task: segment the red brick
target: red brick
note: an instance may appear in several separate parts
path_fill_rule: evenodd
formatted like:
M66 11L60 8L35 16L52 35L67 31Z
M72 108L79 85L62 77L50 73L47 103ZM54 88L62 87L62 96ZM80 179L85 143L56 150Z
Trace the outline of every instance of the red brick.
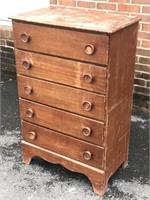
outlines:
M150 33L150 24L148 24L144 23L146 24L142 23L142 30L145 31L149 31Z
M116 10L116 4L110 3L98 3L97 6L98 9L107 10Z
M146 95L150 95L150 89L145 87L135 86L134 89L135 92L139 92L145 94Z
M138 71L150 73L150 66L148 65L146 65L140 64L139 63L135 65L135 69Z
M6 41L2 39L0 39L0 46L5 46L6 45Z
M133 5L129 4L131 5L127 4L118 4L118 11L128 12L139 13L140 11L140 7L142 6L137 5Z
M109 2L113 2L124 3L130 3L130 0L109 0Z
M10 38L10 31L9 30L5 30L1 29L0 32L0 38Z
M150 32L145 32L139 31L138 34L138 38L143 39L150 40Z
M146 81L146 86L149 87L150 87L150 81Z
M134 94L134 98L135 97L139 100L145 101L143 100L145 100L149 101L149 97L147 96L145 96L141 94Z
M10 39L13 40L13 31L10 31Z
M150 58L146 57L140 57L139 59L139 63L150 65Z
M149 24L150 20L150 15L146 15L139 13L130 13L131 16L137 16L141 18L141 21L139 22L144 23L142 22L147 23L148 22Z
M142 15L142 22L150 22L150 15Z
M135 78L134 81L135 86L136 85L145 86L146 85L146 81L143 79L139 79Z
M55 5L57 4L57 0L49 0L49 3Z
M0 38L7 38L5 39L9 38L7 39L12 39L12 27L10 26L0 26Z
M136 52L137 55L149 56L150 58L150 50L146 49L138 48Z
M140 71L135 71L135 76L136 78L140 78L149 80L150 78L150 74L148 73L144 73Z
M142 13L146 13L150 14L150 6L143 6L142 11Z
M67 0L69 1L64 0L60 0L58 1L59 3L57 4L67 6L74 6L75 8L76 4L76 0Z
M95 2L90 2L82 1L78 1L77 4L78 7L91 8L95 8L96 5Z
M149 50L150 45L150 41L146 40L142 40L141 47L148 48Z
M142 4L149 4L150 3L149 0L132 0L133 3Z

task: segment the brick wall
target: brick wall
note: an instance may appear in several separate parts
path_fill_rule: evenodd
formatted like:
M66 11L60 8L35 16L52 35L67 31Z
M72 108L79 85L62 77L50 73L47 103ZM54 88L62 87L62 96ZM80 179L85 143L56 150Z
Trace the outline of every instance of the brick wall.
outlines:
M150 0L50 0L50 4L54 6L61 6L74 7L82 9L96 9L100 11L100 12L113 13L119 13L125 15L134 15L141 16L142 19L140 23L139 28L137 47L136 59L135 70L134 94L134 105L144 110L149 108L150 102L149 104L150 90Z
M12 27L8 26L0 26L0 57L1 73L10 75L14 77L15 77L16 71L15 64L14 49L14 45L12 31Z
M102 0L104 1L98 0L50 0L50 4L54 6L61 6L74 7L82 9L97 9L101 12L118 13L126 15L138 15L142 17L142 21L140 22L139 29L137 48L136 59L135 69L134 98L134 106L135 106L144 110L148 110L150 103L149 104L150 90L150 0ZM13 76L15 72L15 67L13 47L12 34L11 27L0 27L0 34L1 56L1 71L4 73L12 73Z

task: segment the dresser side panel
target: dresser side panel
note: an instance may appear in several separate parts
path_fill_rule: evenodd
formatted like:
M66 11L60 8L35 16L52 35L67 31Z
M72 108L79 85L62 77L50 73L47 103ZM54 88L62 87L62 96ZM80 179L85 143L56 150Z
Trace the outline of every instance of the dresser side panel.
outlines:
M134 73L135 57L137 37L138 24L136 23L111 35L110 38L109 59L108 74L108 80L107 84L108 84L106 101L107 101L106 111L105 134L104 132L105 142L105 162L106 176L109 178L119 167L123 163L128 161L128 155L130 132L131 119L132 103L133 83L134 79Z
M121 164L128 161L128 153L129 147L128 149L130 135L131 115L131 108L132 104L131 99L131 95L126 98L117 106L112 110L111 110L107 116L107 122L108 120L107 127L107 131L106 146L105 150L106 168L107 176L111 176L119 167Z
M138 23L136 23L111 35L110 38L109 58L108 75L108 110L113 109L116 105L129 95L131 95L133 91L134 72L135 60L136 47L137 39Z

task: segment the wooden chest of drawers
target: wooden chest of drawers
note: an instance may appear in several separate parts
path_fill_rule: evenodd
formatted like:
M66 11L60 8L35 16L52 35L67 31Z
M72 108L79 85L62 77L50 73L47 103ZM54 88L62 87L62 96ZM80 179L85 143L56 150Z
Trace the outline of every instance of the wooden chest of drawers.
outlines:
M116 15L102 14L96 11L87 11L54 7L50 7L12 17L13 21L13 30L15 46L16 61L20 102L20 111L22 123L22 131L23 161L28 164L33 156L38 156L50 162L60 164L73 171L80 172L88 176L93 186L94 191L99 195L103 195L107 188L107 184L110 177L121 165L127 166L128 160L128 151L130 131L130 119L131 113L135 55L138 25L139 18Z

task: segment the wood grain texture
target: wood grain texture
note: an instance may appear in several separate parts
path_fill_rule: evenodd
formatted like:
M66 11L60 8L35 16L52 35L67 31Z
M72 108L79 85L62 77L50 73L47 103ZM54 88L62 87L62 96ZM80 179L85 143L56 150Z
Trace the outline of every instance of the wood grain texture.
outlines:
M95 193L96 193L102 196L107 189L107 185L105 177L105 173L104 171L88 165L72 159L56 153L49 150L47 150L27 142L23 141L22 143L23 155L23 162L29 165L33 156L38 156L44 159L45 160L55 164L60 164L66 168L72 171L82 173L86 175L89 179L91 182Z
M137 35L138 25L137 23L133 25L119 31L111 36L110 37L110 56L108 68L108 88L106 102L106 124L104 132L104 139L106 147L106 176L109 178L118 168L121 164L125 163L126 166L128 162L129 141L130 135L131 116L132 104L133 85L134 77L135 53L136 49Z
M34 25L29 23L23 23L15 21L13 21L13 29L15 45L15 48L38 52L42 53L75 59L85 61L107 65L108 61L108 47L109 37L106 35L86 33L75 31L56 28L43 26ZM91 55L86 54L85 51L85 46L88 44L92 44L94 47L94 53ZM22 41L21 39L21 35L25 33L29 35L30 39L27 43Z
M131 118L131 104L132 106L131 96L126 97L121 103L108 113L107 120L107 126L106 135L107 133L106 140L106 146L107 146L105 150L106 150L106 163L105 170L107 171L107 175L109 176L112 175L123 162L128 161L128 157L125 156L129 154L128 153L129 150L127 144L129 141L127 143L126 139L127 135L130 135L130 128L131 122L130 124Z
M21 119L30 122L55 130L80 139L91 142L92 143L100 145L103 145L103 131L104 123L94 120L83 117L63 111L50 107L40 104L25 100L21 99L20 98L20 103ZM83 127L88 127L91 129L92 133L89 137L84 136L82 132ZM34 116L30 118L28 117L27 117L26 113L27 109L32 109L34 113Z
M133 25L119 31L115 34L113 34L110 38L110 48L109 53L110 51L110 56L108 70L108 94L107 92L108 100L108 110L112 109L114 107L118 104L125 98L129 95L131 95L133 91L134 72L135 62L135 55L136 51L137 35L138 25L137 23Z
M15 49L16 61L17 73L33 77L42 79L67 85L78 88L83 89L102 94L106 94L106 83L107 73L106 68L98 66L91 64L86 64L81 62L73 61L56 57L43 55L35 53L28 52ZM89 75L93 78L91 83L87 83L84 79L84 75ZM22 64L23 61L26 61L31 64L31 66L28 70L23 67Z
M104 148L82 141L79 140L50 130L30 123L24 122L22 122L22 124L23 140L24 140L28 142L44 148L49 150L60 154L71 158L87 164L96 167L100 169L103 169ZM90 160L86 160L83 155L85 151L89 151L92 155ZM35 139L30 139L29 134L30 132L34 132L36 135Z
M96 11L80 11L77 9L53 8L46 8L13 17L14 40L15 46L20 102L20 110L22 122L23 139L23 162L29 164L33 156L38 156L50 162L63 165L67 169L85 174L90 179L95 193L103 195L107 188L108 181L110 177L119 167L122 163L126 168L128 161L128 154L129 146L132 100L135 55L138 25L139 18L121 15L101 14ZM83 102L88 102L84 108L88 109L93 105L91 111L83 111ZM27 65L25 70L22 65L23 61Z
M95 119L104 121L105 104L105 100L104 96L76 89L69 87L56 84L49 82L23 76L19 75L18 76L18 86L19 96L26 99L45 104L51 106L82 115L88 117ZM92 103L92 107L90 111L85 110L84 106L84 102L87 102ZM28 89L29 87L32 91L29 95L28 90L26 94L26 89Z
M88 10L88 13L86 10L74 9L73 8L69 9L57 7L47 7L49 8L45 8L37 10L24 13L16 16L12 16L11 19L23 21L27 22L31 22L39 24L44 24L59 27L67 28L71 28L81 30L87 30L95 32L110 33L111 33L115 32L132 24L140 20L140 18L138 17L126 15L116 14L102 13L98 11L94 10Z

